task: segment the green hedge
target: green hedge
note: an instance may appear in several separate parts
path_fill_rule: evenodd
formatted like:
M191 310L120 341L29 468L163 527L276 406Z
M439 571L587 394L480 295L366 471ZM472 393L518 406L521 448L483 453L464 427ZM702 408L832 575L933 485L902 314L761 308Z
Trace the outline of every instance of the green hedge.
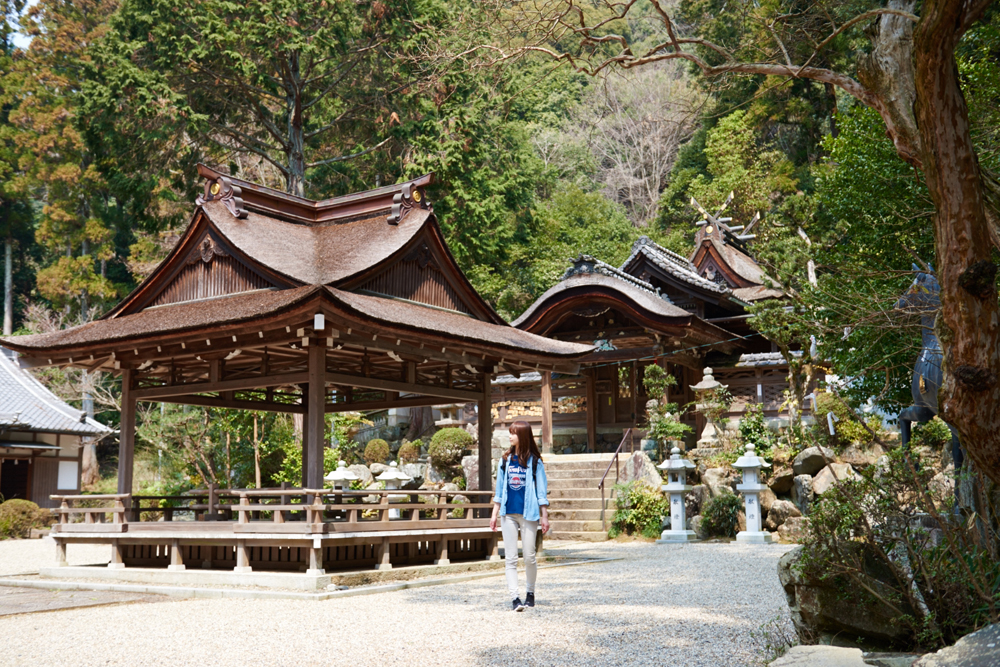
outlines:
M463 429L457 428L445 428L434 434L428 449L429 455L436 467L455 466L460 464L465 450L472 448L475 442L471 435Z

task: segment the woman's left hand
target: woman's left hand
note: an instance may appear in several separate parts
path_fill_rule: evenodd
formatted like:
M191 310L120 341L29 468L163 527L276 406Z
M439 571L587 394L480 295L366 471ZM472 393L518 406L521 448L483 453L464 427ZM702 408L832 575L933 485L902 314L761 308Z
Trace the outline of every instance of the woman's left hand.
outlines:
M547 533L550 527L549 522L547 516L540 517L540 526L543 534Z

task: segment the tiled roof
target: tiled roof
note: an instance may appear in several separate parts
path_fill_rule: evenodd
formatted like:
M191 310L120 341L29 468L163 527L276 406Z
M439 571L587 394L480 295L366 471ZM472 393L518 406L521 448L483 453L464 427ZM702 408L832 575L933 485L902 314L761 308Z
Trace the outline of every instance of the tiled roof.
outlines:
M27 371L20 368L5 354L0 354L0 405L3 411L0 415L0 427L16 430L27 430L68 434L97 436L109 433L111 429L87 417L84 412L75 409L58 398Z
M718 293L725 293L730 291L727 286L709 280L699 275L689 260L657 244L646 236L641 236L634 244L630 257L623 263L623 267L628 266L638 255L642 254L654 264L675 277L690 284L706 290Z
M581 275L600 274L619 279L627 283L631 286L655 295L671 304L668 296L662 293L650 283L642 280L620 269L588 255L581 254L564 273L563 279Z
M261 290L217 298L161 306L111 319L98 320L70 329L50 333L7 338L7 344L19 350L54 350L102 342L137 341L170 333L177 333L246 322L282 313L318 296L324 296L333 306L355 311L370 319L407 329L423 331L473 343L479 342L508 349L570 357L582 355L592 350L592 346L553 340L523 331L506 324L494 324L456 313L402 300L354 293L317 285L282 290Z
M529 372L525 373L522 373L519 378L512 375L499 375L492 380L492 385L531 383L536 383L541 381L541 374L538 372Z

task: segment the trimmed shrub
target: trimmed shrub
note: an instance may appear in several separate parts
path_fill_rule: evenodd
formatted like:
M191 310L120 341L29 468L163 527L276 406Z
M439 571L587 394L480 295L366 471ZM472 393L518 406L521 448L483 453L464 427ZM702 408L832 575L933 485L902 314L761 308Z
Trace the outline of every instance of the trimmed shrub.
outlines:
M413 442L405 442L400 448L398 454L399 462L404 463L409 463L416 462L419 458L422 441L419 439Z
M434 434L427 452L437 468L460 465L465 450L473 447L475 441L470 434L461 428L445 428Z
M614 487L616 495L616 509L608 534L612 538L624 533L629 535L637 533L649 538L660 537L662 521L668 510L667 500L659 490L642 481L634 481L623 484L619 484Z
M712 498L707 502L701 513L703 520L702 526L708 534L723 537L735 537L738 530L739 514L743 509L744 503L742 497L728 493L723 493L722 495Z
M31 529L46 527L50 513L46 510L39 508L37 504L26 500L18 499L12 499L0 504L0 538L29 538Z
M372 439L367 444L364 453L364 459L368 464L377 463L384 463L390 456L390 448L388 443L382 439Z
M455 476L451 481L458 486L460 490L467 490L467 485L466 480L464 476Z

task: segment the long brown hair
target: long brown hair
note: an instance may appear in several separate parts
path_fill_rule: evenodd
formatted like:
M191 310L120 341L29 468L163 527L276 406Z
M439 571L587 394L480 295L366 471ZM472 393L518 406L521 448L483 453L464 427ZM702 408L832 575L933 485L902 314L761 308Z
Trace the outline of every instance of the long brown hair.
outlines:
M531 428L525 421L516 421L510 427L510 432L517 437L517 446L511 445L510 449L503 455L505 462L511 454L516 454L521 465L526 467L530 456L534 456L538 461L542 460L540 452L535 442Z

